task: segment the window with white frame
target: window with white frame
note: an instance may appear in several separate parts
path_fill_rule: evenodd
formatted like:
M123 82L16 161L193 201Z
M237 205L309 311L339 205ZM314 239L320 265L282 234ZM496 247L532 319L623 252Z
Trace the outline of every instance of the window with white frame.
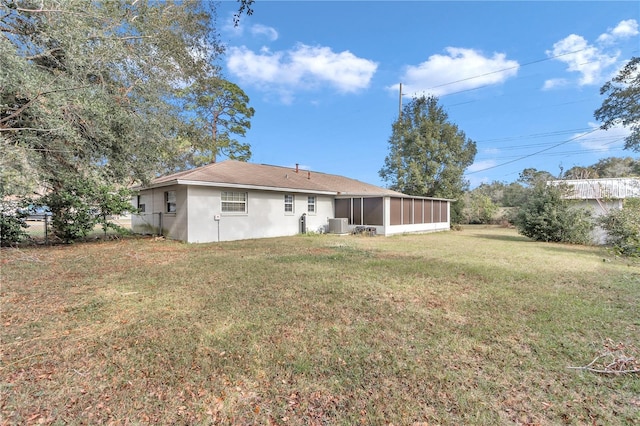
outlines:
M247 213L247 204L248 194L244 192L223 191L221 195L221 203L222 201L221 210L224 213Z
M316 197L314 196L308 196L308 206L307 210L309 214L314 214L316 211Z
M284 209L285 213L290 213L290 214L294 213L294 196L290 194L285 194L284 197Z
M141 195L137 195L137 201L136 205L140 213L144 213L145 211L145 204L143 203L143 199Z
M166 213L175 213L177 209L176 196L176 191L167 191L164 194L165 196Z

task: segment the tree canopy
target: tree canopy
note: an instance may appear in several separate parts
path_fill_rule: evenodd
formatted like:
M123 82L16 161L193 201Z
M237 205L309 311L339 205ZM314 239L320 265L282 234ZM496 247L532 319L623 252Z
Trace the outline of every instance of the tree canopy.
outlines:
M212 22L210 15L196 3L167 4L159 2L69 2L47 8L38 2L22 1L4 1L3 13L0 19L0 61L1 77L0 128L3 146L26 160L25 165L47 182L60 181L79 173L113 181L145 178L159 169L160 153L172 147L171 142L180 126L180 113L172 101L176 86L192 81L210 70L211 58L221 51L211 37Z
M520 182L524 185L528 187L534 187L539 184L543 184L548 181L556 179L552 174L546 171L540 171L534 168L525 168L519 175L518 182Z
M563 178L568 179L586 179L609 178L616 178L640 176L640 160L636 160L630 157L608 157L599 160L597 163L587 167L577 166L573 167L564 173Z
M127 183L143 181L165 170L173 170L184 166L185 152L200 149L202 134L189 131L189 121L184 114L184 89L214 78L222 82L215 62L223 50L216 37L213 5L207 2L155 2L150 0L131 2L45 2L26 0L1 0L0 21L0 138L3 152L2 165L3 191L14 192L38 184L51 190L61 186L71 176L79 176L96 182ZM249 127L247 121L229 129L227 134ZM249 154L248 145L239 146L244 160ZM234 101L244 95L245 106L249 99L237 88ZM244 0L245 11L252 4Z
M215 76L199 80L185 89L187 108L194 111L196 115L190 118L192 130L198 134L198 139L202 142L199 147L199 158L195 158L195 162L215 162L218 155L223 154L229 158L244 161L248 160L251 156L250 145L241 143L232 137L233 135L244 136L247 130L251 127L250 120L255 113L254 109L248 106L249 98L238 85Z
M640 153L640 57L633 57L620 71L617 76L602 86L600 93L607 96L600 108L596 110L594 114L595 118L603 123L601 129L608 129L619 124L630 129L631 133L625 140L625 149L629 149Z
M438 103L437 97L423 97L414 99L403 108L402 116L393 124L391 136L389 140L389 154L386 156L384 166L379 173L383 180L389 183L390 188L412 195L449 198L461 200L461 197L468 185L464 178L464 170L473 163L477 151L475 142L466 137L465 133L448 120L448 115ZM452 212L452 221L457 222L455 215L460 213L461 208Z
M471 191L471 194L478 194L488 197L496 206L503 207L516 207L522 205L526 200L529 188L524 187L521 183L517 182L506 183L497 181L494 181L490 183L483 183Z
M232 140L233 132L243 136L254 111L247 106L248 99L240 88L222 79L216 61L224 51L216 36L214 2L160 2L151 0L92 2L77 0L58 2L27 0L0 0L0 196L29 194L36 190L42 194L72 195L85 204L93 190L113 192L134 182L144 182L160 173L193 166L192 157L208 145L201 129L191 123L193 114L200 117L210 105L230 105L218 123L222 130L217 144L229 157L247 160L250 155L249 145ZM238 15L251 12L252 0L241 0ZM186 87L200 96L208 95L205 103L198 97L185 97ZM59 203L51 203L53 214L63 218L64 208L54 211ZM212 81L226 90L212 92L207 84ZM90 188L81 193L76 188Z

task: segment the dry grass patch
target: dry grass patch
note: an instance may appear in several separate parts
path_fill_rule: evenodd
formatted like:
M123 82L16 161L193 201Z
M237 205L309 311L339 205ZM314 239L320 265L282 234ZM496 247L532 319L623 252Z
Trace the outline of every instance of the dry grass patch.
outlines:
M566 369L589 362L608 338L638 347L640 278L638 265L611 259L599 248L531 243L507 229L473 228L458 232L385 238L314 236L196 245L145 239L2 251L2 418L4 423L279 424L490 424L634 424L640 416L640 378L636 375L610 377Z

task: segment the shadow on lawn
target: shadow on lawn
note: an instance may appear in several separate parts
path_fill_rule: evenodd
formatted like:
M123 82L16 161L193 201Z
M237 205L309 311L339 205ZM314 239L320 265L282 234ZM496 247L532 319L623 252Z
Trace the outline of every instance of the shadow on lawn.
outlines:
M607 255L606 251L603 246L572 244L548 242L536 241L524 236L518 235L491 235L483 234L481 235L475 235L475 237L484 239L514 242L518 242L535 243L540 244L540 248L547 251L561 253L575 253L578 249L587 250L591 249L595 250L602 249L602 255Z
M474 237L479 238L494 240L498 240L514 242L532 242L533 240L523 236L505 235L483 234L479 235L474 235Z
M544 250L561 254L566 253L574 253L579 250L586 251L593 250L597 254L603 256L607 256L606 248L602 246L588 245L575 244L557 243L550 242L546 243L541 242L542 246L540 247Z

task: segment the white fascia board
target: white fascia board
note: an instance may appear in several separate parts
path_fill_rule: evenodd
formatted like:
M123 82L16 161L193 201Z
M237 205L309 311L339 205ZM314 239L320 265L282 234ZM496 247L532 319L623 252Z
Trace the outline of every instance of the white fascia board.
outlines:
M131 188L139 191L151 189L164 187L176 185L178 184L178 180L172 180L170 181L163 182L161 183L151 184L147 186L141 185L136 186L138 187Z
M325 191L306 189L301 189L282 187L275 187L255 185L237 184L232 183L210 182L196 181L179 180L168 183L170 184L188 185L227 188L269 191L275 192L316 194L323 195L336 195L336 191Z
M434 197L414 196L409 195L405 195L404 198L419 199L425 200L444 201L454 202L458 200L455 199L453 199Z
M362 198L374 198L391 197L395 197L397 196L386 194L382 194L368 193L364 194L358 193L349 193L341 192L336 195L336 199Z
M376 194L368 193L364 194L356 193L343 193L338 193L335 199L361 198L378 198L382 197L393 198L399 198L418 199L427 200L448 201L453 202L457 200L455 199L439 198L433 197L415 196L403 194Z

